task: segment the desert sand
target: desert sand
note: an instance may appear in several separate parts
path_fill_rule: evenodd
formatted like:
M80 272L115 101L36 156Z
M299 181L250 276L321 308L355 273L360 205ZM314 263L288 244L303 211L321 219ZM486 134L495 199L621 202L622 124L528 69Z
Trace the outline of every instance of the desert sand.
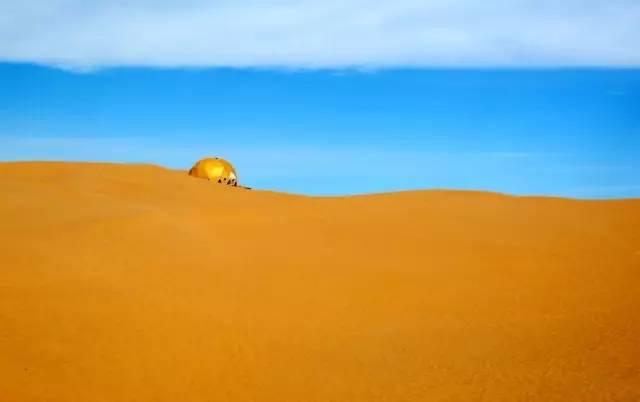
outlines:
M278 402L431 401L640 401L640 200L585 201L536 197L516 197L482 192L422 191L349 197L311 197L233 188L189 177L185 173L147 165L60 163L1 163L0 168L0 402L269 401Z

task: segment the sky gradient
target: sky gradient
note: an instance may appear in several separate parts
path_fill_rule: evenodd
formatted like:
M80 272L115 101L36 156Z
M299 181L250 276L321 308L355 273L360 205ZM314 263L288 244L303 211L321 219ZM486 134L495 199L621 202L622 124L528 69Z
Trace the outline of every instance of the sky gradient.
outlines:
M241 182L254 187L308 194L349 194L432 188L475 189L521 194L553 195L586 198L640 197L640 69L391 69L366 71L349 69L295 70L208 68L199 69L117 68L80 73L22 63L0 63L0 160L63 160L150 163L187 170L196 159L207 155L224 156L237 166Z

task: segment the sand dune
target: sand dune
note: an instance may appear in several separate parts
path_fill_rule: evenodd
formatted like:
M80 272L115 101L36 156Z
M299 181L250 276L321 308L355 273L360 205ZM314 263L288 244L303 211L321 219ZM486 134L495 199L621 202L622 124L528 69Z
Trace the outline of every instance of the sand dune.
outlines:
M6 402L287 401L633 401L640 400L640 200L584 201L547 198L520 198L487 193L426 191L342 198L315 198L230 188L153 166L59 163L4 163L0 165L0 401Z

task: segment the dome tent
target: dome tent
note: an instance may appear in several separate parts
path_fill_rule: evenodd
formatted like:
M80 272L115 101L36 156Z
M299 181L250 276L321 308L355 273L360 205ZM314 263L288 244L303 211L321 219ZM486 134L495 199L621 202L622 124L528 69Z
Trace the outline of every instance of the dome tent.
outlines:
M206 179L220 183L234 186L238 186L237 175L235 169L228 161L217 157L215 158L205 158L198 161L194 165L189 171L189 175L194 177Z

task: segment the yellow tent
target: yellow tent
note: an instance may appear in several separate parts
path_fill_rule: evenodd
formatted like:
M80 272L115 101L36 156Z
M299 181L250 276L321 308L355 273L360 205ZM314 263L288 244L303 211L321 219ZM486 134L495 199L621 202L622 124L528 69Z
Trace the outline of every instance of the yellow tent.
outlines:
M226 160L219 158L206 158L196 162L194 166L190 169L189 174L191 176L210 180L229 185L237 186L238 184L236 172L233 166Z

